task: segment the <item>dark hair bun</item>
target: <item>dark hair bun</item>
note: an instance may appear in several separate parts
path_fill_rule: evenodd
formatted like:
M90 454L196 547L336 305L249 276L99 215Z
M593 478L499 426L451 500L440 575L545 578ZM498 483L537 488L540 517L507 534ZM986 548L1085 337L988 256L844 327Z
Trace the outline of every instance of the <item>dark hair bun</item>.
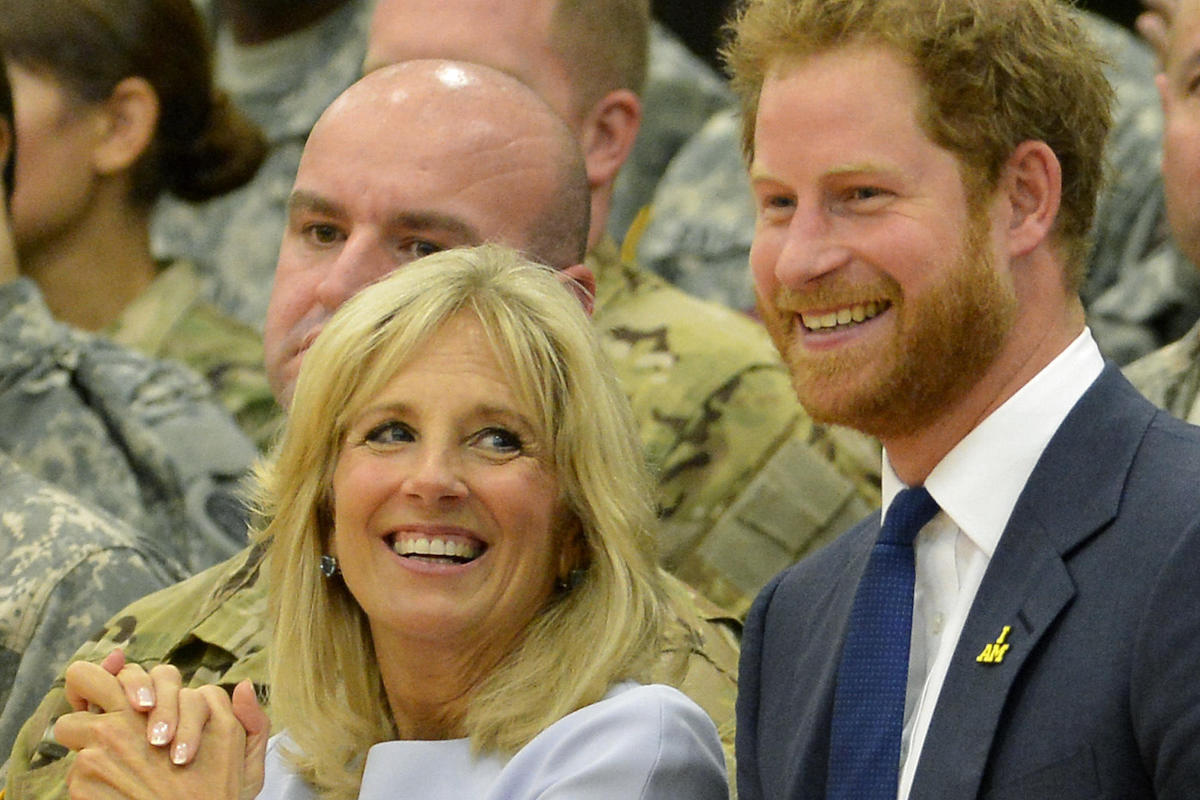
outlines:
M238 188L251 180L266 156L268 147L262 132L230 99L224 91L215 88L206 124L193 136L186 140L173 140L169 132L163 130L160 170L164 188L181 199L193 202L203 201Z

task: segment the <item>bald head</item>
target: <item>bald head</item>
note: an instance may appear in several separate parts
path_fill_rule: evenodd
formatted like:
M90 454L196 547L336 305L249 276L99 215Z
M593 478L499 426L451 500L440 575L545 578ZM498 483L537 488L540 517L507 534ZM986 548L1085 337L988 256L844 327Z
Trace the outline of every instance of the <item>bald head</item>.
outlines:
M373 71L342 94L319 119L307 141L294 186L264 333L268 373L277 396L286 404L304 352L328 316L357 291L421 255L451 247L496 242L521 250L533 259L562 269L580 262L586 249L589 223L589 187L579 146L568 127L532 90L508 75L479 65L429 60L408 62Z

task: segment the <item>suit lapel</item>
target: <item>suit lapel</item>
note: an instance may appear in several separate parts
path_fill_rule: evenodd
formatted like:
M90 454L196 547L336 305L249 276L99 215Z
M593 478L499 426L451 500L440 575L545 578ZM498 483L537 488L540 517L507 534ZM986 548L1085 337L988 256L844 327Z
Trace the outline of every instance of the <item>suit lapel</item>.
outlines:
M960 637L926 736L910 797L977 797L1006 701L1027 660L1076 594L1067 564L1072 553L1096 535L1116 516L1129 467L1154 413L1110 364L1070 413L1046 449L1016 505L987 570ZM1003 634L1003 641L988 653L987 645L997 643Z

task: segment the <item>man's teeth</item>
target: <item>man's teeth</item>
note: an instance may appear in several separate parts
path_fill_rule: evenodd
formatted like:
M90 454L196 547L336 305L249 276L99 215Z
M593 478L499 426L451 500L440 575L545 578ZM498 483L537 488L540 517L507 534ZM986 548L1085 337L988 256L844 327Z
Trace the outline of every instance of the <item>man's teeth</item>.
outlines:
M470 561L479 556L481 552L481 548L471 543L448 539L420 537L407 537L394 540L392 547L395 552L402 556L443 556Z
M801 314L801 318L804 325L809 331L816 331L835 328L839 326L862 322L877 316L887 305L876 301L866 303L856 305L825 314Z

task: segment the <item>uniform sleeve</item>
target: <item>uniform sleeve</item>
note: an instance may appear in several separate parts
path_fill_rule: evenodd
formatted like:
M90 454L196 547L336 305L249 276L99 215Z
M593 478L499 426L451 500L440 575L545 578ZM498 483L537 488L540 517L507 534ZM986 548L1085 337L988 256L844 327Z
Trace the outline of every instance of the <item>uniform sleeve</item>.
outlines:
M94 551L58 580L39 607L27 610L34 618L31 634L22 654L4 653L16 660L14 679L0 714L0 750L6 755L10 752L19 729L33 713L51 685L53 679L75 651L117 611L136 599L168 585L172 580L166 571L146 559L133 548L117 547Z

